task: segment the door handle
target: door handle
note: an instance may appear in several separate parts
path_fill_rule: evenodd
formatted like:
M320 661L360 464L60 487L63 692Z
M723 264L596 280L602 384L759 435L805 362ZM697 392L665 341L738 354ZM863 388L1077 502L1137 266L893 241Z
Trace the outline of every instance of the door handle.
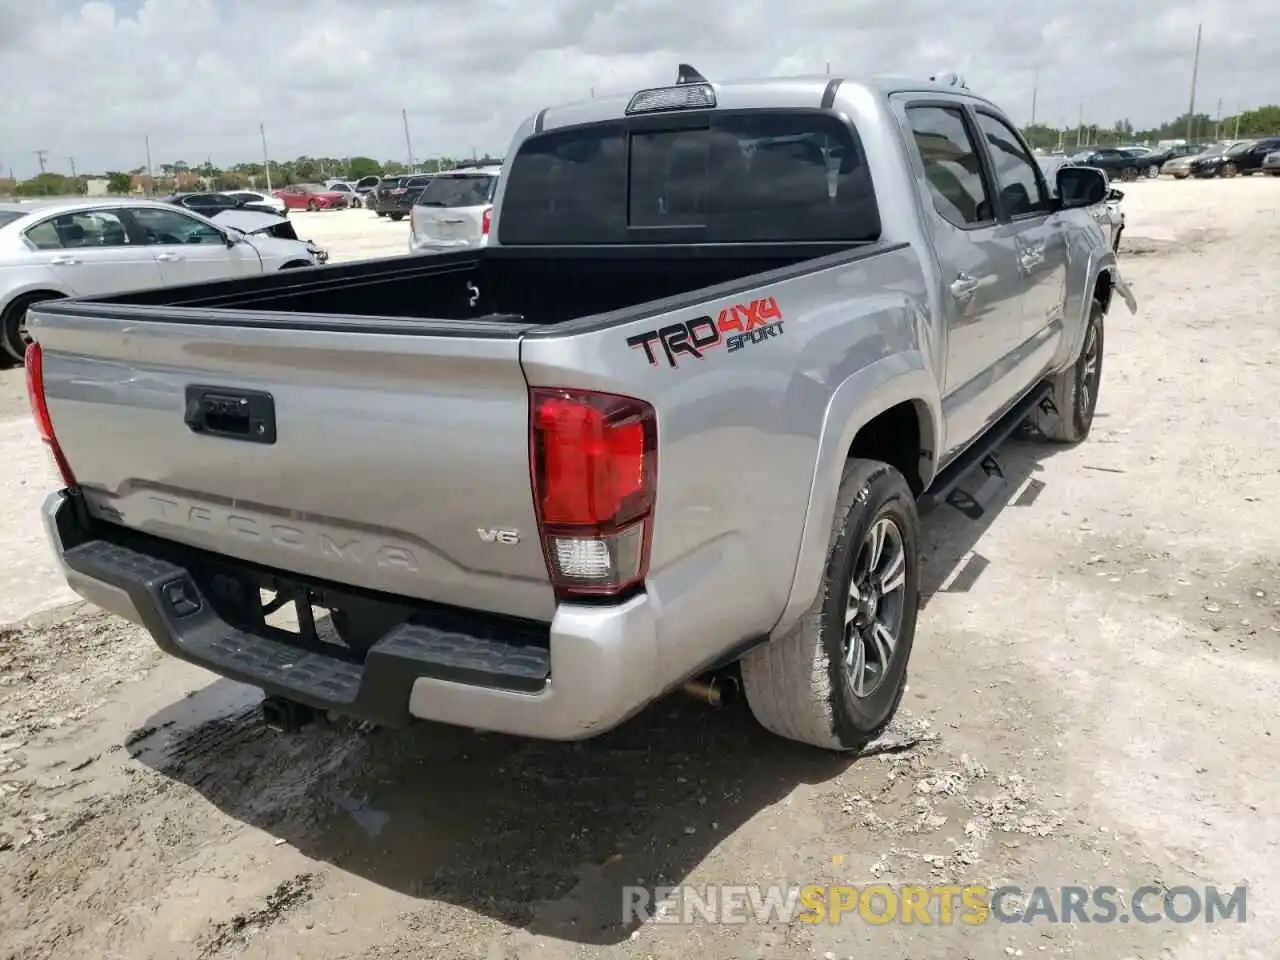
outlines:
M54 265L76 265L82 262L78 259L70 256L56 256L51 259L50 263Z
M462 224L466 222L464 218L444 218L446 219L441 219L440 223L451 224Z
M155 256L156 260L160 262L169 262L178 261L182 259L180 255L172 253L160 253Z
M972 296L978 287L979 281L966 273L961 272L952 282L949 287L951 295L957 299L967 299Z

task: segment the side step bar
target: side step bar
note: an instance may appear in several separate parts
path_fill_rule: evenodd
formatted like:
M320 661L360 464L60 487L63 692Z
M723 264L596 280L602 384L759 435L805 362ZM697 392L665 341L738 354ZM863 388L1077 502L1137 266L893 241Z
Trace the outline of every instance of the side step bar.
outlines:
M993 454L1040 404L1048 400L1052 387L1046 383L1042 383L1025 395L983 435L940 473L918 501L919 514L927 514L945 503L957 490L961 482Z

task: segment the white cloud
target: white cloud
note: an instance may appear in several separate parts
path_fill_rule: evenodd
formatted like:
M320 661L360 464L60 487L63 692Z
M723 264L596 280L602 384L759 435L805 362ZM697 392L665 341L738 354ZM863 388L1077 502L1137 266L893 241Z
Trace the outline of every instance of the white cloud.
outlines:
M144 135L150 134L154 162L229 163L259 157L258 123L265 123L273 156L360 154L399 160L406 154L399 110L408 110L415 156L504 151L519 120L548 104L669 81L682 60L714 78L823 72L827 61L838 75L960 71L972 87L1001 103L1020 124L1029 119L1033 70L1039 68L1038 120L1072 124L1083 101L1087 121L1106 124L1125 117L1142 126L1186 111L1195 25L1205 24L1197 107L1213 114L1220 96L1227 114L1280 88L1280 22L1261 0L1225 4L1087 0L1045 5L1016 0L900 0L477 0L432 3L408 0L0 0L0 71L10 92L0 104L0 171L34 172L34 149L47 149L55 167L74 154L80 170L135 167L144 162Z

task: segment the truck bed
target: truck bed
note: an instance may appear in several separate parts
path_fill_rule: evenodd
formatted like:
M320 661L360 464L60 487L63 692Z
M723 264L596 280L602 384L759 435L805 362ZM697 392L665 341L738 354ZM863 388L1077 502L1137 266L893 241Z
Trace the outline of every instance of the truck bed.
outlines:
M507 248L495 247L446 254L389 258L203 284L155 289L79 302L126 306L202 308L284 314L446 320L486 320L519 325L557 324L662 300L741 279L747 276L795 266L849 248L846 244L702 245L660 247Z
M571 385L644 397L645 387L608 377L609 351L645 362L613 329L642 333L654 318L782 290L830 267L846 279L881 248L792 245L779 247L557 250L497 249L367 262L101 298L39 303L29 322L43 353L43 378L50 415L87 509L95 520L274 570L417 600L548 622L556 610L530 487L530 384ZM558 370L527 366L524 345L531 333L555 338L539 355L569 364Z

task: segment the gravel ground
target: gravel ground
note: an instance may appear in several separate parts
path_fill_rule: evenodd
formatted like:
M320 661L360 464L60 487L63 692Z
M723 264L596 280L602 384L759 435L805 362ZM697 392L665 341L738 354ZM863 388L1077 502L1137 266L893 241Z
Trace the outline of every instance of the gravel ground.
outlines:
M1280 302L1280 179L1126 184L1129 225L1121 261L1142 309L1108 318L1106 372L1091 441L1060 452L1022 441L1006 448L1007 494L977 523L945 508L925 524L930 596L922 615L897 750L850 762L770 739L741 710L671 700L603 739L577 746L535 743L427 726L395 733L336 723L287 737L265 731L254 719L255 692L162 657L137 629L86 607L69 607L39 534L36 506L52 480L27 418L18 370L0 379L0 447L10 495L0 513L0 619L15 624L0 633L0 958L483 958L974 958L1271 960L1280 925L1265 899L1280 888L1277 711L1280 689L1280 441L1275 319ZM902 926L770 924L623 927L619 888L626 883L867 883L873 879L930 883L1250 886L1248 923ZM403 252L407 228L359 211L298 217L338 258Z

